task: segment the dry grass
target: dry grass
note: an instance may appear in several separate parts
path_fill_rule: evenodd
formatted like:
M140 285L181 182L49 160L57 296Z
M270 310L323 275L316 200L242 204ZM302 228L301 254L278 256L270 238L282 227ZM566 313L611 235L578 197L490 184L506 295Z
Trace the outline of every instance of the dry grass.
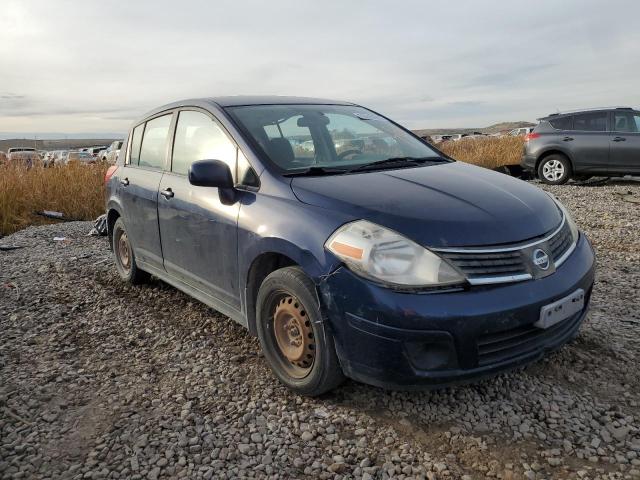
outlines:
M36 211L49 210L61 212L68 218L82 220L94 219L104 211L104 176L107 166L102 164L90 165L77 165L72 165L49 168L36 167L31 169L13 165L0 165L0 236L8 234L35 223L44 223L45 219L36 215Z
M82 220L94 219L104 211L104 192L103 179L107 166L100 164L88 166L80 165L73 165L51 168L36 167L28 170L22 167L0 164L0 236L8 234L35 223L42 223L48 220L36 215L36 211L49 210L62 212L67 218ZM504 137L502 138L477 138L439 144L438 148L455 159L489 168L519 164L523 146L523 137Z
M463 139L459 141L451 141L443 143L437 145L437 148L453 158L462 161L489 168L495 168L507 165L519 165L523 149L524 142L523 137L488 137L486 138L477 138Z

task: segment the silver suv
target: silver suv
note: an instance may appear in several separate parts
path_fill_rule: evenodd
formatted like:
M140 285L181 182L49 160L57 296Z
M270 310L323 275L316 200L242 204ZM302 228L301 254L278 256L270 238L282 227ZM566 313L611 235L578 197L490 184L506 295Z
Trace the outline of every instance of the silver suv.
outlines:
M542 182L550 184L565 184L570 178L585 179L594 175L617 176L640 174L640 112L628 107L613 107L553 114L539 119L539 123L532 132L525 136L525 143L521 166L526 170L533 172Z

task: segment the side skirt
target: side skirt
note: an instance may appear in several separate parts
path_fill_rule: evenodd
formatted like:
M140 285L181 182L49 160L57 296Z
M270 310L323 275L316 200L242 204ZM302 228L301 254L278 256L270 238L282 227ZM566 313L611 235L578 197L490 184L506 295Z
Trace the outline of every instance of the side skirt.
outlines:
M167 272L145 263L141 263L140 268L157 277L163 281L210 307L224 315L229 317L244 327L248 329L248 322L246 317L243 313L212 296L202 291L171 276Z

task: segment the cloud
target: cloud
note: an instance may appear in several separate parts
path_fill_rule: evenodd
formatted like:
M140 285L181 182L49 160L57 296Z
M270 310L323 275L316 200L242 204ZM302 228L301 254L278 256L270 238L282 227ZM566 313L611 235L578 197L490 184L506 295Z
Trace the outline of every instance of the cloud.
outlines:
M504 120L531 120L556 109L636 102L636 80L640 74L640 32L634 23L640 12L640 2L583 0L538 0L533 9L530 1L464 0L454 2L408 0L400 3L389 0L323 1L276 0L266 3L256 0L237 1L171 0L80 2L69 0L3 0L3 27L0 31L0 130L125 131L132 120L152 108L181 98L236 94L281 94L343 99L361 103L412 127L481 126Z

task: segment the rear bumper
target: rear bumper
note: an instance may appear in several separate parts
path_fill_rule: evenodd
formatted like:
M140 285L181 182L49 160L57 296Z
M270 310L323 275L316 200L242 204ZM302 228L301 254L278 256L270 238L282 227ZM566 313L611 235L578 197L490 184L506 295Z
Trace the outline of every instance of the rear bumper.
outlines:
M343 267L322 281L320 288L324 308L329 318L342 368L347 376L362 382L382 387L395 389L436 388L479 379L535 361L547 352L558 348L576 336L586 313L594 279L594 253L586 237L581 235L575 251L555 273L542 279L504 285L436 293L402 293L383 288L361 279ZM532 326L539 318L540 308L579 289L587 292L585 308L570 318L546 330Z
M536 157L528 154L526 152L521 156L520 166L525 170L533 172L535 171Z

